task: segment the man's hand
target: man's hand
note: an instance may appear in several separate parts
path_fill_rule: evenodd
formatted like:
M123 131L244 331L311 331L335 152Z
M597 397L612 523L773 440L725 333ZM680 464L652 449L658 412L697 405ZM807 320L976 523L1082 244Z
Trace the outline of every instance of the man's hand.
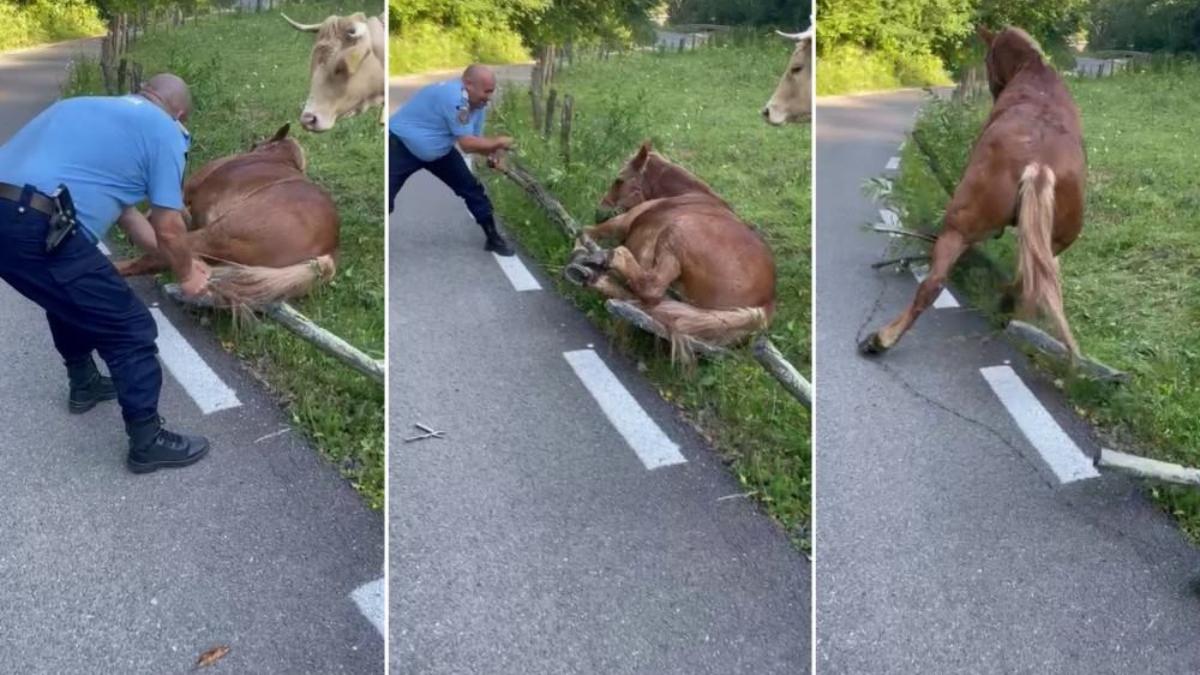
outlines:
M186 298L196 298L205 294L211 275L211 271L208 265L201 260L197 259L193 259L191 265L190 271L186 277L180 279L180 288Z
M489 168L498 169L502 167L507 153L506 150L501 149L492 153L487 156L487 164Z
M495 138L495 141L497 145L496 151L509 149L515 145L515 141L512 137L506 136L500 136Z

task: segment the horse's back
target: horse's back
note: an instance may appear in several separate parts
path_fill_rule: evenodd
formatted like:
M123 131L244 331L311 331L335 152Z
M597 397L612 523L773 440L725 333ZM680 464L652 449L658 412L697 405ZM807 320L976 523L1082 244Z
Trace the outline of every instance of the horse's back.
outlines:
M238 161L226 163L189 189L188 202L194 219L204 227L196 240L210 254L244 264L277 267L294 264L318 255L332 254L337 249L339 224L336 206L327 192L312 182L296 167L284 163L267 161Z
M1081 220L1086 172L1078 110L1060 76L1045 64L1040 64L1013 80L1000 95L971 153L966 170L947 208L947 222L974 223L981 239L991 231L1014 223L1019 201L1021 179L1027 167L1035 164L1049 169L1055 176L1055 196L1067 228L1076 213Z

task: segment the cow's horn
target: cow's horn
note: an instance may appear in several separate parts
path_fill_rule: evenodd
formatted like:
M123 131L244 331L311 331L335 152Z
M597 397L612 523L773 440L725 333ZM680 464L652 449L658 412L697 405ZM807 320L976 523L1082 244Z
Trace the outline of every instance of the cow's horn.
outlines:
M281 12L281 16L296 29L301 31L312 32L318 31L321 25L320 23L312 24L302 24L293 20Z
M811 38L813 34L813 30L811 27L804 32L791 34L776 30L776 33L781 36L792 40L799 41L807 38Z

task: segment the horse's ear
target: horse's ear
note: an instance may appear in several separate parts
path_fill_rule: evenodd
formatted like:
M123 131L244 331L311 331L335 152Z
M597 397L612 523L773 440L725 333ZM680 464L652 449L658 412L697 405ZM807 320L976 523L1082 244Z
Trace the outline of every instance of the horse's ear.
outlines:
M641 145L637 153L631 162L634 169L641 171L645 164L652 149L652 145L651 140L647 139Z
M280 141L287 137L290 129L290 123L285 123L275 134L271 139L271 141Z
M981 40L989 47L990 47L995 37L995 33L982 24L977 27L976 31Z

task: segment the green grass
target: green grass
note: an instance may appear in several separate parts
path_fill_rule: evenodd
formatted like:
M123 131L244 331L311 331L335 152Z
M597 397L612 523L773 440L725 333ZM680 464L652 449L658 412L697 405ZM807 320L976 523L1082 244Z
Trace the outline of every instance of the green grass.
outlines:
M830 95L949 84L950 80L940 60L933 55L898 55L866 50L856 45L838 45L817 59L817 95Z
M136 45L130 57L144 65L146 76L164 70L178 74L191 84L195 107L188 126L193 138L189 172L212 159L247 150L252 141L268 136L284 123L292 121L292 130L308 154L308 176L331 192L341 215L341 249L338 272L332 283L294 305L311 319L378 359L384 354L383 135L375 109L339 122L333 130L319 135L303 131L296 121L309 89L308 63L313 36L294 31L274 13L205 17L181 29L152 34ZM384 489L384 396L382 388L344 367L269 321L236 328L225 313L201 317L212 325L224 346L242 359L279 396L294 421L318 448L353 482L373 508L382 508ZM325 2L292 7L288 15L301 22L317 21L334 12L379 11L382 2ZM67 95L101 91L102 83L95 62L78 67L67 84Z
M1200 190L1195 179L1200 152L1191 141L1200 131L1195 111L1200 94L1200 66L1156 66L1157 72L1072 81L1070 85L1082 112L1089 166L1085 223L1081 238L1061 256L1067 317L1085 354L1132 374L1132 382L1118 387L1062 377L1065 392L1081 413L1097 424L1112 444L1140 454L1192 466L1200 465L1200 351L1196 341L1200 312ZM973 107L937 102L927 106L918 122L950 175L957 180L989 104L986 100ZM895 193L911 225L938 223L946 199L911 142L906 148ZM1195 541L1200 541L1200 491L1154 487L1153 492ZM996 286L990 275L979 268L962 271L955 280L977 306L998 318ZM981 247L1006 270L1014 270L1012 234Z
M734 206L741 216L762 229L774 251L779 272L778 311L771 329L772 340L806 376L810 373L810 130L809 126L768 127L757 112L770 96L789 57L790 45L775 40L746 45L715 47L694 52L626 54L605 61L585 60L563 71L555 87L576 99L571 164L565 167L560 155L557 128L549 143L532 130L527 89L511 89L493 113L490 132L516 136L522 160L579 221L589 223L601 196L642 139L651 138L659 151L699 175ZM613 323L596 296L560 282L558 288L612 335L615 343L640 364L664 398L678 405L728 459L743 486L764 502L769 512L787 527L800 546L807 546L810 493L810 420L807 410L793 399L744 352L723 363L700 363L693 372L670 365L667 347L645 335ZM488 187L507 226L557 279L572 246L520 190L497 174L491 174Z
M95 7L83 0L38 0L21 6L11 0L0 0L0 52L52 42L101 35L106 31Z
M417 23L389 36L389 72L393 75L411 74L443 69L464 67L474 62L480 62L498 65L528 61L530 56L517 34L509 29L501 27L489 31L460 28L450 28L429 23Z

